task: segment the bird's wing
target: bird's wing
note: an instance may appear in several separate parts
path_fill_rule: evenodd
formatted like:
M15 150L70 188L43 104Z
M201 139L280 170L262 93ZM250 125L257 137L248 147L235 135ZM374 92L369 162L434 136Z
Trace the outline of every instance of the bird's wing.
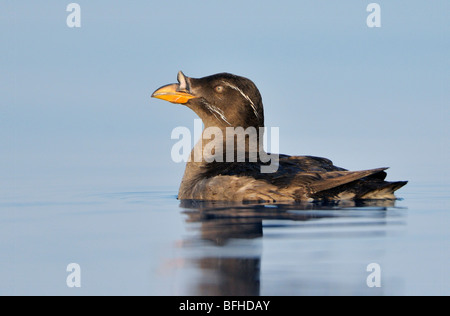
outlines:
M281 193L292 196L297 200L305 200L317 196L322 192L331 190L336 188L336 193L343 193L339 189L347 184L352 183L364 178L370 178L371 176L375 176L379 173L383 172L388 168L379 168L377 169L358 171L341 171L319 172L308 172L306 173L302 172L298 173L291 179L290 183L280 188ZM382 181L377 179L376 181Z
M389 168L378 168L376 169L367 170L361 171L340 171L330 172L323 174L323 179L314 182L309 185L309 187L313 193L315 193L331 189L360 179L374 175L388 169Z

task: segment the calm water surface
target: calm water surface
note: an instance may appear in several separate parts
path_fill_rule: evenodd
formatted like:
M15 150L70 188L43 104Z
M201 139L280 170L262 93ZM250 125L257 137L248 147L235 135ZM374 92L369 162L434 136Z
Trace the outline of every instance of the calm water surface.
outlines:
M266 205L180 202L176 200L176 189L128 188L109 190L102 188L86 189L46 188L23 191L13 190L0 193L0 295L303 295L450 295L450 274L448 268L450 261L449 229L450 217L450 186L409 185L399 192L403 200L391 203L317 205L311 204L287 205ZM81 268L81 288L69 288L66 284L67 273L66 268L69 263L78 263ZM381 288L368 288L366 281L370 273L366 270L369 263L377 263L381 268Z

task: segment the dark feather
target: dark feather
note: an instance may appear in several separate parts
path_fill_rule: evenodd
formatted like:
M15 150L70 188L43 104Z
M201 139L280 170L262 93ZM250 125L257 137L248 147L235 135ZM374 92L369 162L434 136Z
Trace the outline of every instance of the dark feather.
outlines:
M350 196L354 199L362 199L368 196L375 199L379 195L391 198L394 191L404 186L407 182L398 182L392 183L384 181L387 167L362 171L350 171L333 165L332 161L325 158L309 156L294 156L280 155L278 172L274 173L260 173L260 167L267 164L259 162L252 163L248 162L243 163L235 162L226 163L214 162L204 165L200 174L199 172L197 181L220 176L233 176L258 180L277 188L276 193L289 196L295 200L303 200L309 198L316 200L337 199L344 196Z

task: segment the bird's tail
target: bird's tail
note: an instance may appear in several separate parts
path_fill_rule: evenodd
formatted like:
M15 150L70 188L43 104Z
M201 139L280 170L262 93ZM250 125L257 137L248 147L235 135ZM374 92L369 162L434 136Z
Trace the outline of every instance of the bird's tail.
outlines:
M407 181L390 182L384 181L386 174L385 170L388 168L381 168L364 171L348 172L335 172L336 176L330 179L326 179L317 182L310 186L315 191L312 197L318 199L330 199L330 198L338 200L365 200L396 199L394 192L407 184Z
M396 182L385 182L383 185L364 194L359 197L361 199L396 199L395 194L394 196L395 191L396 191L404 186L409 182L407 181L400 181Z

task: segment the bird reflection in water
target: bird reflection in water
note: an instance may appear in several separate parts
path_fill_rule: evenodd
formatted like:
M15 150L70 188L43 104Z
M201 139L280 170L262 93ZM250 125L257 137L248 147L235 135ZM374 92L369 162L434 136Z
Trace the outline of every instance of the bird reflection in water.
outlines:
M196 256L193 260L196 267L201 273L201 277L196 279L194 284L190 287L193 295L234 296L260 296L260 271L262 252L261 243L256 243L263 237L264 229L268 225L282 221L306 221L337 217L350 217L355 216L355 212L345 212L349 210L355 210L363 212L368 209L380 211L378 216L382 216L388 208L395 206L395 200L336 201L332 202L283 204L261 204L225 202L215 202L183 200L180 205L187 217L187 222L200 224L194 228L200 230L193 239L182 242L186 248L195 248L200 244L203 249L200 256Z

